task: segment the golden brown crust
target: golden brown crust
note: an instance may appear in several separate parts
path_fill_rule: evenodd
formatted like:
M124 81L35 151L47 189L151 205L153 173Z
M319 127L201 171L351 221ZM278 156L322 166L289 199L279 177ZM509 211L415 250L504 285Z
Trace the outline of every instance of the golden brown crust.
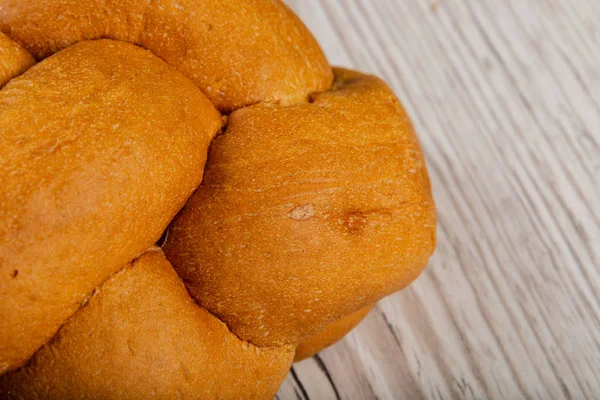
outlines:
M45 346L37 353L28 366L0 378L0 392L7 393L7 398L36 398L36 393L46 399L86 399L91 397L105 399L173 399L177 398L272 399L288 371L294 352L293 347L260 349L240 340L228 331L225 325L193 302L185 288L160 250L152 250L113 276L97 290L84 307L63 326L53 342Z
M24 362L55 334L60 325L77 310L83 300L113 272L152 246L201 180L208 144L221 125L220 114L194 84L149 52L123 42L105 40L80 43L40 63L21 76L14 79L0 91L0 290L0 369L14 368Z
M321 332L305 341L298 346L295 353L294 362L298 362L315 355L327 347L332 345L344 337L364 319L375 305L370 305L335 321L326 326Z
M290 107L262 104L236 111L230 116L227 132L213 140L203 182L170 227L165 252L195 299L204 307L223 320L237 336L261 346L301 342L321 331L327 324L368 305L410 283L423 269L435 246L435 210L422 153L410 123L398 101L384 83L376 78L345 70L336 70L336 80L331 91L315 95L311 103Z
M331 68L316 41L299 19L281 1L265 0L244 1L234 0L164 0L160 1L134 0L60 0L28 1L0 0L0 30L6 33L40 59L81 40L108 38L127 41L148 49L195 81L220 111L230 111L243 106L264 101L277 101L287 104L303 101L309 93L329 88L332 78Z
M376 78L341 69L332 70L317 43L297 17L279 0L26 0L0 0L0 89L0 135L0 373L28 364L0 377L0 397L66 399L90 398L273 398L292 361L310 356L340 338L361 320L378 299L407 285L421 272L435 245L435 211L421 150L404 110L386 85ZM170 227L165 249L176 271L157 248L148 251L202 180L208 146L222 124L218 110L230 113L227 132L212 142L206 180ZM17 42L42 62L19 77L35 61Z
M0 89L11 79L21 74L35 64L35 61L31 55L24 49L1 32L0 33Z

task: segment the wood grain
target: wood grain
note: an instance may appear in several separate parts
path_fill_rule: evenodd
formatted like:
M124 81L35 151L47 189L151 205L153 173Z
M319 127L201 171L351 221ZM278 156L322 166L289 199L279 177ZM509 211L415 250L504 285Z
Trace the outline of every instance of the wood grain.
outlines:
M439 247L424 275L409 288L382 301L359 327L340 343L312 359L296 364L277 396L281 399L600 399L600 0L287 0L316 35L332 63L360 69L383 77L402 99L415 124L427 158L439 214Z

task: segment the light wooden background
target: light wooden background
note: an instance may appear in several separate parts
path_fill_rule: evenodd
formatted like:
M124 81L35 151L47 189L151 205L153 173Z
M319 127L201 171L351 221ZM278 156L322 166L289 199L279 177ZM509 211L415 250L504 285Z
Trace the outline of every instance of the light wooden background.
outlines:
M332 63L369 71L387 80L405 104L415 124L427 157L439 214L439 247L424 275L408 289L381 302L373 313L344 341L316 357L296 365L279 392L278 399L600 399L600 0L292 0L288 1L319 39Z

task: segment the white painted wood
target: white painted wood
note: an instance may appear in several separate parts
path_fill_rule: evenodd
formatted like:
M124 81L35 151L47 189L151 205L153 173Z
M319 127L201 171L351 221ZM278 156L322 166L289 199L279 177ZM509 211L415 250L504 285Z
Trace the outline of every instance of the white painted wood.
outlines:
M346 339L312 359L297 364L279 392L278 399L450 399L600 399L600 0L287 0L288 4L296 11L318 38L332 63L371 72L386 79L404 103L415 124L427 158L439 214L438 249L426 272L409 288L386 299Z

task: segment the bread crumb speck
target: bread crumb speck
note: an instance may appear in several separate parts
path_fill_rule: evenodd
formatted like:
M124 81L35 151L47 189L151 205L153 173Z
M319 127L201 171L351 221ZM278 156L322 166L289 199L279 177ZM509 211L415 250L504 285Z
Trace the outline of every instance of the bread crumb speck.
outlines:
M291 219L295 220L300 221L308 220L309 219L315 215L315 211L313 205L308 205L298 206L288 213L288 215Z

